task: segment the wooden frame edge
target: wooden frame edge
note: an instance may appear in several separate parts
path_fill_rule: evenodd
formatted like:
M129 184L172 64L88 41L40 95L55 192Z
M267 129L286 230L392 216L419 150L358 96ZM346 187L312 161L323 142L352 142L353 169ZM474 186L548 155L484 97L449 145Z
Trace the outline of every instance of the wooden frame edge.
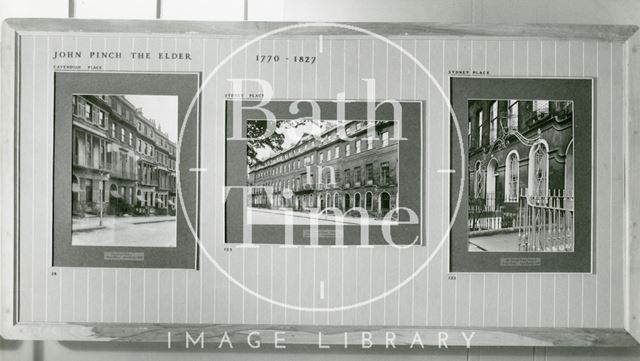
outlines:
M624 89L625 97L625 120L624 124L626 128L625 151L625 171L624 180L626 197L624 206L625 210L626 261L624 274L625 302L625 329L640 343L640 190L634 181L640 177L640 143L638 139L640 133L640 34L636 33L625 44L625 61L624 78L626 83Z
M15 118L16 104L16 78L18 65L16 61L17 51L18 34L7 21L2 23L1 54L2 72L1 76L2 82L0 86L1 95L0 100L0 122L3 130L0 134L0 168L2 172L0 176L0 199L4 211L0 215L0 283L5 286L0 289L0 334L4 337L11 337L16 323L15 291L16 283L14 271L16 265L15 244L15 171L15 155L17 154L14 142L16 138Z
M190 337L192 341L201 338L203 343L216 346L227 343L246 345L250 342L260 341L261 344L300 345L352 346L357 347L370 342L371 346L388 345L418 347L423 346L461 346L468 347L491 346L513 347L517 346L542 347L638 347L637 341L624 329L586 328L448 328L352 326L320 326L302 325L298 326L270 325L216 325L126 324L58 324L44 325L28 324L14 326L6 336L13 339L30 340L143 342L156 342L184 345Z
M627 41L639 28L635 25L596 25L574 24L479 24L410 22L397 23L387 22L347 22L339 24L365 29L381 35L392 36L398 35L407 36L415 35L456 36L529 37L563 39L589 39L611 41ZM201 34L215 34L223 36L239 36L260 35L272 30L303 23L297 22L271 22L257 21L231 22L156 20L104 20L82 19L36 19L12 18L5 20L17 31L62 31L96 33L101 32L160 34L164 33L196 35ZM288 30L288 35L344 35L350 33L357 35L357 31L344 28L311 26Z

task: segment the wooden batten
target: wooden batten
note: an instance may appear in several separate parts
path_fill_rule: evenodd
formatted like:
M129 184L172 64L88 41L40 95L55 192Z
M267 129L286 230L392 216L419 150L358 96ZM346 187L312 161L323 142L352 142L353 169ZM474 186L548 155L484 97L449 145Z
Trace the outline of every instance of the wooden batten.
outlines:
M18 32L26 31L99 33L103 32L118 33L162 34L207 35L234 36L241 37L261 34L285 27L295 27L285 32L286 36L311 35L363 35L359 31L343 28L322 26L321 22L314 26L296 27L305 23L285 22L217 22L195 21L138 20L36 19L7 19L7 23ZM634 25L593 25L571 24L532 24L518 25L496 24L465 24L356 22L339 24L361 28L380 35L409 37L414 36L440 36L461 38L469 36L484 37L504 37L525 38L574 39L613 41L625 41L639 29Z

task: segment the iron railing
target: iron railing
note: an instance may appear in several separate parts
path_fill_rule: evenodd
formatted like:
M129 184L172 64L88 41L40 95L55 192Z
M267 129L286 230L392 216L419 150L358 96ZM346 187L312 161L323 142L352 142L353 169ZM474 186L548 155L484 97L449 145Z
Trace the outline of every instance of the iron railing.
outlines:
M518 249L522 251L545 252L569 252L574 250L574 199L572 194L564 190L551 190L545 195L529 195L526 189L521 189L518 198L497 196L493 193L486 193L483 198L470 198L468 224L469 231L477 235L501 232L517 232Z
M524 251L551 252L574 251L574 220L573 195L563 190L552 190L548 195L540 196L520 196L520 210L517 223L519 238L519 250Z

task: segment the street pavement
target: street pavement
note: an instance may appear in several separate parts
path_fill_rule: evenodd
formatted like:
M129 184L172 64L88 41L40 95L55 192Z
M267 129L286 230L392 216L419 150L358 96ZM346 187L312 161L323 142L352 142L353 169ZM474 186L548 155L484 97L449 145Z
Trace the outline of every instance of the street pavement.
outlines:
M519 252L518 245L518 232L510 232L508 233L500 233L487 236L478 236L469 238L469 246L468 250L473 252L477 251L480 252L484 251L493 252Z
M248 207L248 210L251 224L259 224L282 225L286 224L285 219L286 212L281 210ZM318 225L352 224L360 225L364 219L347 215L344 219L337 219L343 217L337 217L331 214L324 214L318 216ZM314 219L314 214L307 212L301 212L293 211L293 224L305 225L309 225L313 217ZM369 225L381 225L385 223L383 220L368 218ZM398 223L390 220L387 224L393 225Z
M160 216L138 217L129 216L121 217L108 216L103 218L103 227L99 226L99 217L78 218L73 220L72 244L79 246L115 246L138 247L176 247L176 225L175 216Z

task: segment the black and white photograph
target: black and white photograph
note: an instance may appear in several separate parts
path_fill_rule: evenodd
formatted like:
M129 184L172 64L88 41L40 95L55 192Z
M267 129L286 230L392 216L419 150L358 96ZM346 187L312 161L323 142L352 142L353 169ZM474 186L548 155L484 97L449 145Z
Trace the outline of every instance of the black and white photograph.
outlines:
M451 166L456 172L461 171L464 162L464 177L457 177L452 183L451 204L455 204L457 194L463 194L459 214L452 220L450 265L452 270L471 272L588 272L592 271L594 226L593 193L595 158L593 103L593 80L588 78L481 77L451 77L452 104L461 132L457 133L452 121Z
M72 97L73 120L72 151L72 245L80 246L176 247L176 144L178 107L177 96L137 95L78 95Z
M337 103L325 100L305 101L304 106L293 100L273 100L257 108L256 101L249 99L227 100L226 183L233 188L228 193L225 216L228 243L315 243L326 246L338 244L351 245L421 245L422 184L414 180L421 178L423 128L421 122L424 103L417 101L403 101L396 104L362 100L345 102L343 114L339 114ZM240 126L245 138L239 139L232 137L235 126ZM274 115L275 119L265 119L263 109ZM299 107L297 112L291 113L294 104ZM240 121L234 120L237 114Z
M391 211L395 208L398 197L398 140L394 135L394 121L373 122L361 121L346 121L339 124L335 121L311 120L286 120L277 122L275 129L269 137L260 138L267 128L266 121L249 120L246 130L252 140L247 141L247 160L248 164L247 185L252 187L251 203L247 210L250 214L248 218L253 224L284 224L288 221L298 224L309 224L311 218L315 218L319 224L328 225L337 223L350 224L359 224L363 222L374 225L397 221L397 213ZM293 212L292 218L287 218L286 212Z
M96 267L179 268L197 268L197 250L196 243L199 201L199 174L188 169L199 169L199 159L197 155L199 120L197 112L186 113L199 87L199 73L130 73L55 72L55 94L53 152L54 160L52 190L54 212L52 225L54 250L53 262L56 266L71 267L80 265ZM181 123L183 127L184 144L177 141ZM180 191L180 181L186 186ZM186 207L180 207L181 200Z
M574 251L573 170L573 105L571 101L549 100L500 99L496 100L469 100L468 123L468 195L469 251L488 252L570 252Z

